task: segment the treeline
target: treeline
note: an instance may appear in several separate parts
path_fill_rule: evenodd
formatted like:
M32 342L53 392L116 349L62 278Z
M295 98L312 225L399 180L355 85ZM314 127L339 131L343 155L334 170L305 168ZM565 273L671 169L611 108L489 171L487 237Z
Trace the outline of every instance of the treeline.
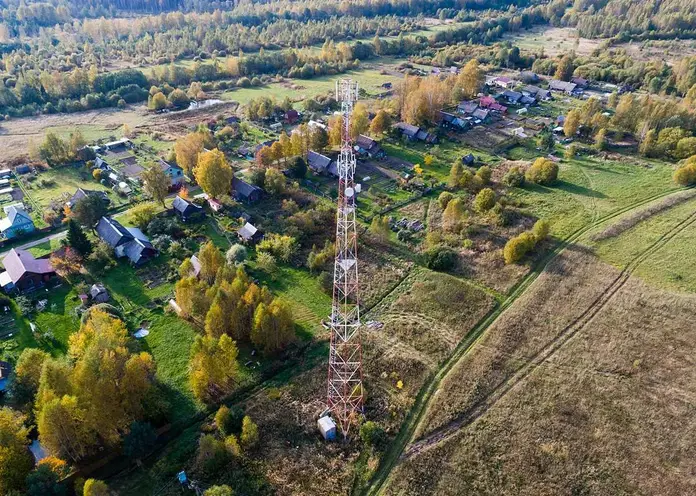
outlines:
M564 17L563 22L568 25L577 26L580 36L592 38L615 38L619 41L638 38L691 38L696 36L696 0L646 0L638 2L631 0L577 0Z

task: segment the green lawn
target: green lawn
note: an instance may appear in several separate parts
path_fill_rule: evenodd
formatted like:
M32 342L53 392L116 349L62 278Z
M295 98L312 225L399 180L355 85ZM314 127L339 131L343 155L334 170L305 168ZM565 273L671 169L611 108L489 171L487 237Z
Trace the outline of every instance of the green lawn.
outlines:
M593 157L583 157L560 164L559 181L552 187L533 185L512 189L510 195L521 203L524 209L533 215L551 221L553 235L564 237L595 219L640 200L664 192L676 189L671 179L673 168L667 163L651 163L650 168L632 164L606 161Z
M696 263L696 250L692 249L696 241L696 226L691 225L671 240L663 247L645 260L636 269L635 274L646 281L671 290L696 293L696 273L693 269ZM696 200L691 200L647 219L617 236L597 243L592 243L600 257L616 266L623 267L666 233L694 212L696 205Z

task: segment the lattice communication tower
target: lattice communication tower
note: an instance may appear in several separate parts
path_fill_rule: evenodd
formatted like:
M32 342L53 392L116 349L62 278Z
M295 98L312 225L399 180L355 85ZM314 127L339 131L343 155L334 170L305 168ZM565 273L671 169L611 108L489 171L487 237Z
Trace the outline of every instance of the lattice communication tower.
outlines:
M343 79L336 82L336 94L341 106L342 124L342 136L340 154L337 161L337 170L339 177L333 289L332 311L330 321L331 338L329 359L327 403L337 425L345 437L363 410L362 367L362 355L360 330L358 259L357 253L356 188L354 177L356 163L350 131L350 120L354 104L358 98L358 84L349 79Z

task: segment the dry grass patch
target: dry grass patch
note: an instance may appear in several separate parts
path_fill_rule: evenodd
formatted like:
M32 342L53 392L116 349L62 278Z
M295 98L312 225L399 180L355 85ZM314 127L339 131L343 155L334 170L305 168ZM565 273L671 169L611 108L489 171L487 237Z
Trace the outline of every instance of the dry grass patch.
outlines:
M696 297L676 295L650 288L634 277L625 285L587 327L476 422L445 441L424 451L397 468L386 494L570 495L574 494L675 496L694 493L696 466L693 407L696 401L696 335L693 331L693 310L696 306ZM532 316L538 307L533 299L523 305Z

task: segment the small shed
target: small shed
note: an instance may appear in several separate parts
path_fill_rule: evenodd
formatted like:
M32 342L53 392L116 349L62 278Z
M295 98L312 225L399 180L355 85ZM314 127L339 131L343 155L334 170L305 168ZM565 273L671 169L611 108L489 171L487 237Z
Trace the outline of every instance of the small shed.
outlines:
M103 284L97 283L99 284L93 284L89 291L92 301L96 303L105 303L109 301L110 297L106 289Z
M320 432L325 440L331 441L336 439L336 434L337 430L336 425L332 419L328 415L320 418L317 422L318 427Z
M474 164L475 162L475 157L470 152L469 154L462 157L462 161L463 165L470 166Z
M255 242L259 240L262 236L261 232L254 226L250 223L246 222L244 226L238 230L238 235L241 240L247 242Z

